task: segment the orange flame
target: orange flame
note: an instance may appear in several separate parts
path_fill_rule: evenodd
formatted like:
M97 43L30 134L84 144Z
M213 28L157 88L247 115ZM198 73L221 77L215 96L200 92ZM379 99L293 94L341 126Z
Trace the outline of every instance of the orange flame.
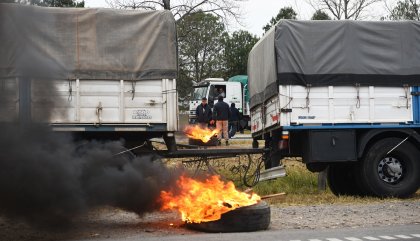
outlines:
M211 138L219 133L218 129L214 129L214 130L207 128L201 128L200 126L196 125L185 126L184 132L187 136L188 137L192 139L196 139L200 140L205 143L207 143Z
M219 220L222 214L241 207L255 204L262 199L256 194L250 194L238 191L232 182L223 182L217 174L208 178L204 181L199 181L185 176L181 176L177 183L180 190L176 192L168 191L161 191L160 197L162 202L162 210L178 210L182 217L182 220L191 223L198 223Z

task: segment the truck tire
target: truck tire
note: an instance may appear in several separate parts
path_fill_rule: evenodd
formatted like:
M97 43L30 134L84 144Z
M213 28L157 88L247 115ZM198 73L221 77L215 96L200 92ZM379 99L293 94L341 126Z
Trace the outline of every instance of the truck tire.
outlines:
M333 194L338 196L345 195L361 195L362 193L357 183L355 174L354 170L356 165L353 163L334 163L330 164L327 170L327 177L328 185Z
M420 151L413 144L408 141L406 141L397 147L396 146L404 140L400 138L385 138L374 143L365 154L362 163L360 163L359 172L362 185L364 185L367 191L367 194L380 197L398 197L403 198L408 197L415 193L418 189L420 180ZM388 154L387 153L394 148L396 148Z
M193 229L206 232L250 232L260 230L265 230L269 228L270 222L270 207L265 201L261 201L254 205L239 208L226 213L222 215L221 219L216 221L197 223L186 223L187 227Z
M282 157L282 154L279 148L278 148L280 140L280 136L279 131L276 131L272 137L270 135L266 135L264 138L264 148L268 148L270 149L269 153L265 153L264 156L264 160L265 168L266 170L280 165Z

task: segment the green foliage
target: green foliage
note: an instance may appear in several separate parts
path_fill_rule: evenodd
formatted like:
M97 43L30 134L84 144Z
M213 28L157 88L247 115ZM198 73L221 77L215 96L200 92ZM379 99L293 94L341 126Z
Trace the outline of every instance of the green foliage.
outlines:
M283 19L297 19L297 14L292 7L285 7L281 9L280 9L279 13L274 17L270 20L270 22L263 27L263 30L266 32L280 20Z
M317 10L313 15L311 19L314 20L331 20L330 16L325 12L321 10Z
M46 7L70 7L83 8L85 4L84 0L78 2L74 0L31 0L29 4L34 5Z
M201 12L197 12L186 16L177 23L179 51L179 60L180 74L178 84L183 87L180 93L180 97L183 97L192 90L192 80L197 81L210 77L218 77L223 75L223 70L224 66L223 59L223 40L226 35L224 24L220 19L220 18L211 14Z
M418 4L416 0L406 0L402 1L398 1L396 6L392 9L388 18L392 20L415 20L420 21L420 4L419 2Z
M224 46L224 61L226 65L226 70L223 77L228 78L237 75L247 75L247 69L248 55L252 48L258 40L258 38L247 31L241 30L232 33L232 35L226 37L223 42Z
M179 66L178 91L181 102L192 92L192 88L194 83L210 77L219 77L228 78L235 75L247 73L247 65L248 55L254 44L258 41L257 37L246 31L236 31L230 35L225 30L224 23L219 17L208 13L199 12L186 16L177 23L179 51Z

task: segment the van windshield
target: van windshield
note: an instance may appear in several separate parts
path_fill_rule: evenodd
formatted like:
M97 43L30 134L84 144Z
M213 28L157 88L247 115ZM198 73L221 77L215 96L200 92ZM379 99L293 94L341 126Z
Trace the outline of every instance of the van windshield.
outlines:
M201 100L204 96L205 98L207 93L207 89L208 87L206 86L200 86L202 87L197 87L195 88L192 96L192 100Z

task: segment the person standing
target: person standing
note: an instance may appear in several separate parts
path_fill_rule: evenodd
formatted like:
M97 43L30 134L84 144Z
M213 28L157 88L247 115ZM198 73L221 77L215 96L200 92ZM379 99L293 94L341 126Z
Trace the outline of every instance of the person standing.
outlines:
M197 106L196 111L196 116L198 125L202 128L207 128L209 123L212 119L212 112L210 107L207 103L207 98L203 96L201 104Z
M230 116L230 109L228 104L223 101L223 97L222 96L218 96L218 102L214 105L213 112L213 120L216 120L216 127L219 131L220 134L218 136L220 146L221 143L222 135L225 140L226 145L229 145L228 125L228 121Z
M229 138L232 138L236 133L238 125L240 119L240 115L239 110L235 107L235 103L231 103L230 110L231 116L230 114L229 123Z

